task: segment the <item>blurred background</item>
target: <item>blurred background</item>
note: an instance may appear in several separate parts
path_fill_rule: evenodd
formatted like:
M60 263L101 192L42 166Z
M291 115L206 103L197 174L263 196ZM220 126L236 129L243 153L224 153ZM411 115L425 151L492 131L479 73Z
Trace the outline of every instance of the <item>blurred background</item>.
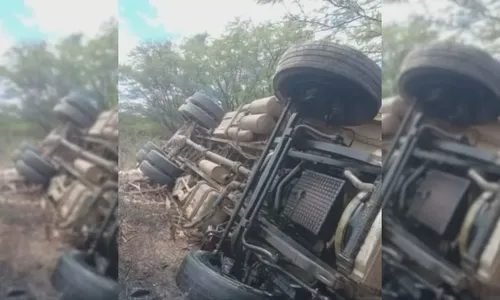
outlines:
M408 51L419 44L437 40L454 40L474 45L484 49L500 60L500 1L496 0L385 0L382 7L383 24L383 96L388 97L396 94L395 83L401 62Z
M92 5L84 1L36 0L6 1L0 5L0 136L2 143L0 150L0 167L6 167L12 164L10 158L11 152L23 141L33 141L42 139L51 128L56 120L53 116L52 109L59 100L71 91L86 91L94 97L104 101L107 107L117 103L116 74L118 55L118 31L116 15L118 4L114 1L104 1L98 5Z
M292 44L311 39L327 39L351 46L362 51L380 63L382 57L381 40L381 0L219 0L207 1L187 0L183 1L165 0L138 1L120 0L120 81L120 165L123 170L135 165L135 153L148 141L166 140L182 124L177 109L185 99L198 90L219 99L225 111L236 109L239 105L273 94L272 79L276 64L285 50Z

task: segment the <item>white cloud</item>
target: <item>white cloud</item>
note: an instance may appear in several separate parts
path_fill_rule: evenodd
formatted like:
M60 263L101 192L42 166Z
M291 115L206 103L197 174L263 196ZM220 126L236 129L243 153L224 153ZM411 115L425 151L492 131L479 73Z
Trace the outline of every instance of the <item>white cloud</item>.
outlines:
M119 63L122 64L126 63L128 59L128 56L133 49L139 44L140 38L134 35L133 35L127 22L127 21L120 17L119 22Z
M151 6L156 9L156 16L151 16L142 14L138 15L148 24L153 27L162 26L166 32L174 34L181 37L184 37L203 32L207 32L212 35L216 36L222 33L226 25L237 17L245 19L250 19L256 23L272 20L280 20L287 14L288 10L282 5L257 5L254 0L213 0L209 1L191 0L149 0ZM130 52L139 42L142 38L133 35L126 20L120 19L119 45L120 59L120 63L125 63Z
M2 64L1 57L3 56L2 54L6 52L12 45L14 42L15 41L13 37L9 35L7 31L5 30L4 26L0 21L0 64Z
M451 2L447 0L410 0L405 3L398 3L386 4L382 5L382 19L384 23L394 23L403 24L407 23L412 15L424 15L429 14L435 17L446 18L443 14L443 9L449 9ZM451 13L450 11L447 12Z
M28 26L33 26L38 28L44 33L53 35L60 37L77 32L81 32L86 35L93 36L98 33L99 29L103 22L108 20L112 17L118 18L118 4L116 0L81 0L77 1L59 0L24 0L25 4L32 9L33 14L30 16L24 16L23 21Z
M404 25L408 23L412 16L423 16L428 15L446 22L449 17L442 12L445 11L449 14L455 14L459 12L459 8L449 1L441 0L410 0L406 3L384 4L382 8L383 24L395 24ZM439 40L446 39L453 35L458 34L463 41L481 48L485 48L486 44L478 38L472 30L462 30L440 29ZM480 24L481 20L480 19L476 25Z
M255 0L213 0L209 1L191 0L150 0L150 4L157 9L157 19L152 22L160 22L164 27L167 32L171 32L183 36L188 36L205 31L212 35L218 35L222 33L228 22L233 21L236 17L240 17L244 19L250 19L255 22L261 22L271 20L280 20L286 15L287 9L282 5L262 5L256 4Z

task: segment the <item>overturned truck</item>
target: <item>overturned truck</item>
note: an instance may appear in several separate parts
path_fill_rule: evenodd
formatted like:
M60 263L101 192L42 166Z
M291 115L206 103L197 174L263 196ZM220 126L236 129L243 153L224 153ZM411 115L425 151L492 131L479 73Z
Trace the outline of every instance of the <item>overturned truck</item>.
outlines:
M384 174L383 183L377 197L381 199L384 207L383 232L383 299L431 300L436 299L493 299L500 294L500 163L498 152L500 145L500 87L500 63L481 50L468 46L445 43L435 43L416 48L405 58L398 83L401 96L390 100L383 111L384 134L391 143L384 158Z
M62 235L71 246L60 258L50 279L55 288L62 293L62 299L117 299L118 295L117 277L118 273L117 223L118 187L118 112L117 107L103 112L97 101L83 95L72 93L65 98L53 109L60 122L37 146L22 145L14 156L15 166L25 185L38 185L42 191L42 208L52 210L53 222L47 228L48 238L52 232Z
M201 249L192 251L186 256L176 277L176 282L188 299L373 299L381 296L381 204L372 197L381 183L381 141L380 124L377 118L381 100L381 69L362 53L344 46L328 43L314 42L290 47L280 61L273 82L276 96L257 100L232 112L215 114L200 99L200 94L195 94L180 108L188 122L164 145L158 146L148 143L140 156L140 169L153 182L172 186L171 201L180 215L178 222L185 228L200 228L204 234Z

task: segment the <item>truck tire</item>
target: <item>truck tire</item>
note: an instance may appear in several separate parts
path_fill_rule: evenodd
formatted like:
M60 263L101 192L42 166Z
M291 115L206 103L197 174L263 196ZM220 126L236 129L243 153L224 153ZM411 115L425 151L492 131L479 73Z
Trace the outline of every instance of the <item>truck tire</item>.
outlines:
M26 149L21 155L21 159L30 167L38 173L46 177L50 178L56 174L57 170L44 158L35 152L30 149Z
M273 79L273 85L277 98L282 101L290 100L298 112L307 118L321 120L333 125L350 126L359 125L371 120L377 115L381 105L381 69L377 64L361 52L346 46L316 41L290 47L283 55L278 63L276 72Z
M88 128L95 122L75 107L68 103L64 102L60 103L54 107L54 112L59 119L64 122L70 121L77 126L81 128Z
M146 151L142 149L141 149L137 152L136 157L136 159L137 163L141 163L145 158L146 160L147 155Z
M147 155L147 158L150 163L163 173L174 179L178 178L183 172L183 170L179 168L164 155L159 152L155 150L151 150Z
M409 53L403 61L398 80L398 87L401 95L407 100L416 99L416 103L428 116L446 120L453 123L466 126L483 124L496 121L500 113L500 63L487 53L475 47L447 42L437 42L418 47ZM441 96L436 97L439 88Z
M144 146L143 148L147 155L151 150L155 150L161 153L164 153L164 151L158 146L154 143L150 141L148 141Z
M211 115L216 121L220 122L224 116L224 110L212 99L206 95L200 92L197 92L187 99L187 101L192 103L203 109L203 110Z
M197 106L190 102L187 102L185 105L180 107L179 111L192 120L196 122L200 125L206 128L211 129L215 128L219 125L218 124L210 115Z
M26 164L23 160L17 160L15 163L15 167L18 173L26 179L26 181L32 183L45 185L46 184L50 181L50 178L43 175L39 173L31 167Z
M149 178L151 182L156 183L162 185L173 185L175 182L175 180L166 174L161 171L156 167L151 164L148 160L144 160L140 163L139 168L144 175Z
M53 273L52 274L50 280L55 289L63 294L61 300L118 300L119 288L118 283L114 280L105 276L96 273L92 267L85 261L86 253L76 250L71 250L64 253L60 258Z
M20 159L21 159L23 152L28 149L38 154L40 154L40 151L37 149L32 144L22 141L19 146L16 150L13 151L12 156L12 160L15 162Z
M75 107L80 111L86 115L88 117L94 121L99 117L100 111L97 107L97 104L91 99L80 94L74 93L71 94L63 98L62 102L65 102Z
M280 299L279 298L252 287L243 284L233 279L223 275L211 262L218 259L210 252L195 250L189 252L184 259L176 276L175 280L177 285L184 294L185 300L272 300Z

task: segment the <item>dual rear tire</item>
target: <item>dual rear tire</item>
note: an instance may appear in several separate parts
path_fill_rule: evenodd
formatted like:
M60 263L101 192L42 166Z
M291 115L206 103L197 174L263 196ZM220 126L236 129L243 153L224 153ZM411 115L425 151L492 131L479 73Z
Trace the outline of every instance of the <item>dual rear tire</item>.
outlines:
M139 168L144 175L153 183L163 185L171 186L175 184L176 179L182 175L183 170L177 166L177 164L168 158L162 149L153 143L149 141L137 154L137 160L139 164Z
M13 158L16 170L20 175L24 177L27 182L36 184L40 184L45 185L49 183L52 177L56 175L57 170L48 160L41 156L40 152L34 147L27 144L22 144L16 152Z
M186 120L195 122L201 126L208 129L213 129L217 127L221 121L224 115L224 110L211 98L199 92L197 92L188 98L184 104L179 107L179 111Z
M88 128L92 126L98 117L101 111L98 106L97 102L90 98L80 94L72 93L67 96L63 98L61 102L55 106L53 110L58 119L64 123L68 122L74 125L79 128Z

